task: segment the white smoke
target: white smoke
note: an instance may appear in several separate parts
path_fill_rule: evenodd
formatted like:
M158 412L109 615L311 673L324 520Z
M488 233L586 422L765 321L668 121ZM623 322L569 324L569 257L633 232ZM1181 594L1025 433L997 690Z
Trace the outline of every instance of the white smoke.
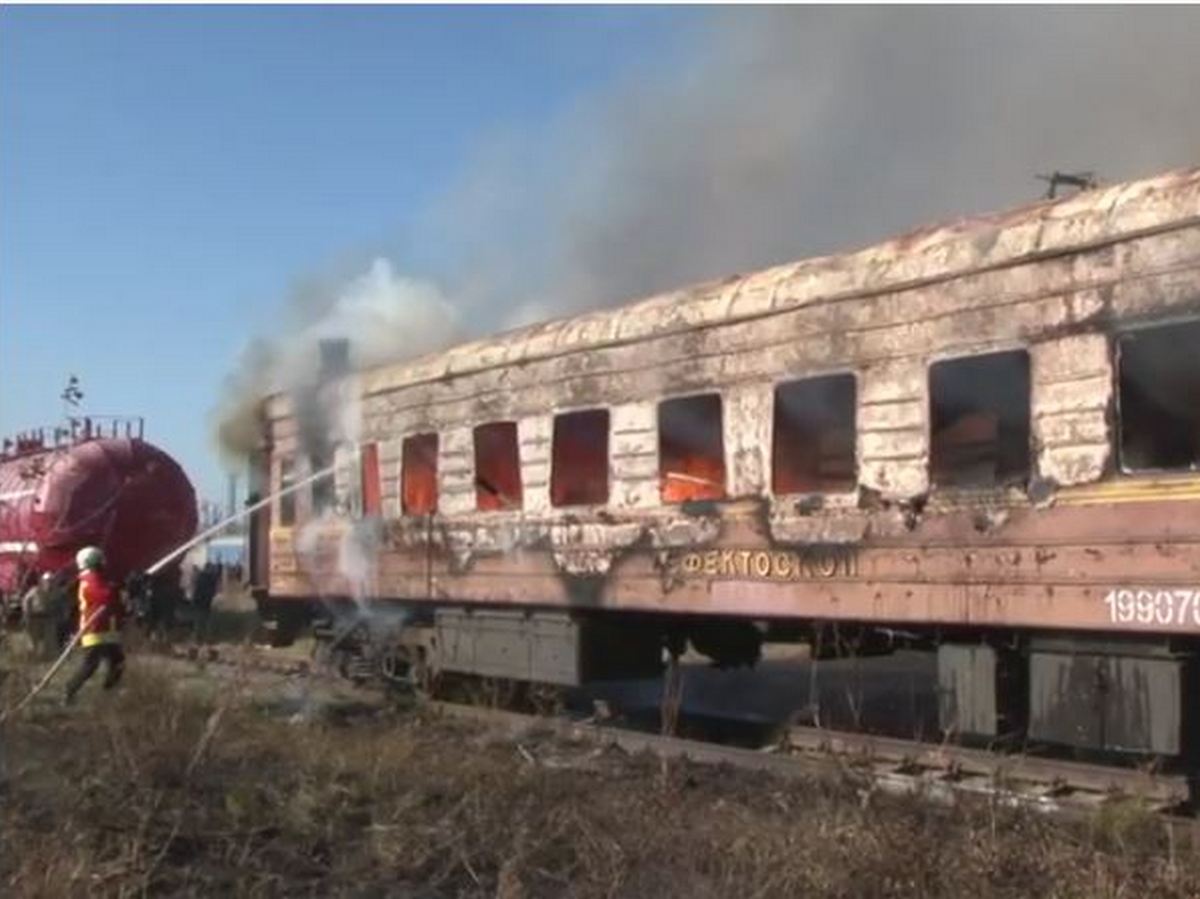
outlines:
M264 397L279 392L291 393L300 411L302 435L320 434L332 442L357 442L360 420L357 393L347 389L332 394L323 390L319 368L319 341L345 337L350 343L351 365L357 369L422 355L448 346L463 332L456 309L433 283L399 276L387 259L375 259L365 272L332 289L311 285L295 292L279 333L259 337L248 344L233 372L228 377L215 417L218 442L225 456L238 465L257 447L263 432L258 410Z
M308 324L291 340L285 340L281 371L290 383L295 383L312 370L316 359L315 348L320 339L349 338L355 367L367 367L401 358L415 357L444 347L460 335L461 327L458 312L434 283L398 276L389 260L377 257L366 271L341 287L318 318Z
M338 568L348 585L352 596L364 615L368 612L366 603L369 598L379 595L378 559L383 537L378 519L363 519L352 522L343 534L339 547Z

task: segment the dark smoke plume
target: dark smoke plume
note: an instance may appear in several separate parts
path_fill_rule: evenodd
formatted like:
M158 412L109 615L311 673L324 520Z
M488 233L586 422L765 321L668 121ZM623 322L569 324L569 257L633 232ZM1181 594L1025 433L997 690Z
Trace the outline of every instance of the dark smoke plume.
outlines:
M517 321L552 316L777 263L857 247L935 220L1009 207L1038 199L1045 186L1034 175L1055 170L1093 170L1110 183L1200 162L1200 117L1193 113L1200 58L1191 48L1200 28L1200 8L862 8L733 9L720 14L675 71L640 70L611 92L590 100L549 131L505 142L503 155L473 173L436 231L458 222L469 278L457 278L455 295L484 309L502 309Z
M346 289L377 314L346 317L346 291L330 291L306 307L306 326L275 337L271 378L283 384L316 358L295 349L295 338L338 326L356 342L356 358L363 365L434 350L465 331L486 332L788 260L857 247L935 220L1035 201L1045 187L1034 176L1052 170L1095 170L1104 181L1123 180L1200 162L1200 121L1193 96L1200 81L1199 8L855 8L732 9L720 12L678 52L663 52L670 65L647 64L538 132L504 136L479 149L477 163L428 218L424 233L453 264L433 276L442 289L398 278L380 262L372 272ZM261 381L254 354L248 372L234 377L227 409L245 408L236 392ZM396 329L379 342L379 327ZM371 353L357 348L375 337Z

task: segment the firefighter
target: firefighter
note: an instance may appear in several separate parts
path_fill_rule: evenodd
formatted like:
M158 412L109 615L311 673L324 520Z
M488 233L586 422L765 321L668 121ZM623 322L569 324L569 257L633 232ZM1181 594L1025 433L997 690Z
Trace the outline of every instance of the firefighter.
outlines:
M70 703L79 689L95 672L102 661L106 662L107 668L103 684L104 689L110 689L118 683L123 672L124 658L120 635L121 608L118 590L107 580L104 571L104 555L97 547L87 547L77 552L76 561L79 571L79 627L81 632L80 643L84 650L83 661L66 686L66 702Z

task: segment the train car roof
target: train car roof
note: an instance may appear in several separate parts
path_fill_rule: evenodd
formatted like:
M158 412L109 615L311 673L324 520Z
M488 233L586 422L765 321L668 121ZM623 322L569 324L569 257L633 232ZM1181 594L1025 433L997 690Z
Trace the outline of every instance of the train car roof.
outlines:
M363 393L370 394L558 355L635 342L672 333L773 315L802 306L901 291L917 286L1103 246L1120 240L1200 223L1200 167L1196 167L1082 192L1063 199L1044 201L1001 212L923 227L857 251L806 259L662 293L626 304L553 320L471 341L411 360L379 366L361 372ZM275 396L269 410L272 417L287 414L285 396Z

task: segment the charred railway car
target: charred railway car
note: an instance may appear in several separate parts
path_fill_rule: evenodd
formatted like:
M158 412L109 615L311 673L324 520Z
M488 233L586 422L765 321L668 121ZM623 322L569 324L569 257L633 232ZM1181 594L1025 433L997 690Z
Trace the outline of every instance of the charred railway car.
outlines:
M656 670L664 647L690 643L719 662L753 662L763 640L854 634L865 647L898 630L929 640L937 654L944 727L988 739L1006 735L1087 749L1195 758L1194 714L1200 603L1200 169L1079 194L1069 199L916 232L857 253L789 264L479 341L414 361L332 379L321 395L348 420L336 485L283 497L257 522L253 564L263 611L288 627L335 599L363 595L407 609L402 652L440 670L563 683ZM321 462L306 458L292 401L279 395L265 402L265 449L256 463L264 485L277 490ZM348 577L346 552L367 545L369 566Z

